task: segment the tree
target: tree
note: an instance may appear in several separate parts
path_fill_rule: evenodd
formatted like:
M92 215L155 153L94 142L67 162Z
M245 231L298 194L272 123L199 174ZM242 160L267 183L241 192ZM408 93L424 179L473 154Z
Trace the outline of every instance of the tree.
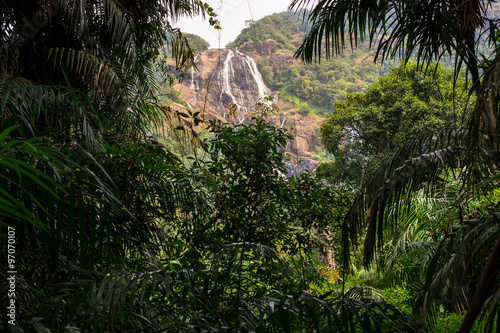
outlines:
M92 2L84 1L79 5L62 1L41 1L30 7L21 2L1 1L2 12L0 24L2 28L0 38L4 47L0 54L2 62L2 89L13 104L11 109L1 108L2 115L19 114L32 121L32 127L36 133L57 128L52 136L65 137L68 142L86 140L88 145L96 145L98 135L121 126L121 132L145 132L148 122L159 123L160 117L171 115L154 101L154 93L158 86L154 77L155 67L161 64L155 62L164 39L169 41L168 47L179 66L189 66L192 60L192 52L179 30L172 28L165 18L174 20L180 16L204 13L206 9L197 1L150 1L145 8L136 1L121 3L102 1ZM20 105L45 103L54 107L36 111L20 107ZM15 98L21 98L26 104L15 103ZM55 101L47 99L50 93L57 97ZM14 88L22 88L22 96Z
M401 145L426 133L436 131L442 128L458 128L465 117L462 113L466 108L468 98L463 77L454 84L453 73L438 65L434 71L426 73L411 62L406 65L395 68L386 76L380 79L363 94L347 94L346 100L337 102L334 113L328 115L321 125L322 145L336 158L332 165L336 170L329 171L337 174L336 181L354 181L359 186L372 174L379 163L393 154Z
M476 101L468 126L465 130L450 132L445 131L405 145L388 160L382 163L374 174L361 189L344 227L344 246L346 253L351 243L367 230L365 241L365 255L369 262L373 257L373 251L382 246L384 233L389 227L384 222L387 211L395 205L397 211L400 199L410 197L413 192L423 184L439 185L439 176L445 168L466 168L463 179L467 189L482 181L492 186L498 173L498 150L500 141L498 122L499 117L496 78L500 65L500 55L496 50L490 57L479 55L477 36L484 36L497 51L499 26L497 20L489 18L488 11L494 1L435 0L406 2L326 0L318 3L307 16L312 25L296 55L308 62L322 54L324 44L327 57L341 52L348 43L353 47L359 40L368 39L376 48L376 59L383 61L399 54L406 63L412 54L424 65L447 56L456 56L456 76L460 67L464 65L473 85ZM493 286L485 281L496 281L500 268L500 236L496 244L486 252L487 263L483 266L484 270L460 332L469 332L487 298L488 293L498 290L498 285ZM309 4L310 0L293 0L291 7ZM496 316L490 312L490 321Z
M165 39L179 67L192 64L192 53L184 37L168 23L183 15L214 14L200 1L70 1L48 0L35 2L0 0L0 173L0 231L16 230L17 311L14 323L30 330L60 329L74 323L84 331L115 330L117 326L150 329L154 324L142 319L130 319L133 312L140 313L138 298L133 292L139 283L145 295L152 285L149 279L165 279L164 275L142 265L156 252L164 236L158 225L158 218L171 218L184 208L179 206L181 196L197 198L177 183L183 181L177 158L152 141L149 131L152 125L168 123L190 129L185 118L157 101L155 96L159 83L155 76L162 63L156 59ZM5 286L7 267L3 261L2 287ZM89 304L101 304L104 297L108 302L104 309ZM7 243L2 235L1 250L7 252ZM8 329L8 324L2 315L2 328ZM195 207L204 208L201 199ZM184 199L186 206L193 203Z
M320 248L316 243L314 230L326 227L326 221L333 220L335 202L340 202L339 193L315 180L307 174L296 177L285 177L289 172L285 148L291 138L286 129L277 128L267 123L265 119L260 117L252 117L249 125L241 124L234 127L230 124L211 121L210 127L215 136L210 145L210 160L199 166L206 167L217 186L212 189L207 187L215 205L213 218L210 220L212 231L205 233L214 239L210 242L216 246L231 243L251 241L278 249L281 254L296 255L302 251L311 253ZM193 247L204 242L195 241ZM308 208L315 206L314 211Z

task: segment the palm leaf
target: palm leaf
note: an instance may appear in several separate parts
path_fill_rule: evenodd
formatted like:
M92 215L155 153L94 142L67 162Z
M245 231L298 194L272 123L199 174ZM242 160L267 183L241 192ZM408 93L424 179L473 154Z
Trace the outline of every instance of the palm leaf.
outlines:
M72 135L86 140L90 148L98 144L98 136L96 132L99 126L92 107L92 103L86 96L76 89L59 86L45 86L32 83L25 79L6 74L0 76L0 116L4 119L16 115L25 121L26 129L19 127L18 131L28 130L30 134L55 128L59 128L59 132L55 132L53 136L65 139ZM43 128L40 124L44 124Z
M18 126L5 126L12 122L8 120L0 129L0 165L1 173L0 180L2 196L0 203L0 215L13 220L28 222L38 228L47 228L46 221L42 221L36 213L36 208L49 214L48 209L39 199L41 193L59 200L61 194L65 192L63 186L56 180L43 171L38 165L45 162L61 172L65 172L65 166L59 153L42 142L44 138L36 137L28 141L14 140L8 138L9 134L15 130ZM1 219L4 223L9 220Z
M363 186L355 200L347 216L342 230L343 247L347 262L349 262L349 249L352 244L357 244L358 237L365 232L367 226L365 242L365 264L369 263L374 257L375 251L381 249L384 243L384 236L390 228L387 223L386 208L392 208L395 221L401 209L405 209L404 203L409 203L414 191L424 186L434 188L445 182L441 177L444 170L450 170L460 168L465 157L465 150L462 146L468 131L447 129L442 131L436 135L423 136L403 146L390 158L384 161L375 172Z
M486 16L485 11L487 4L483 6L480 1L467 1L467 8L459 1L440 1L436 0L425 2L392 2L360 0L356 1L342 0L338 1L328 0L323 0L316 3L307 18L313 23L303 42L295 54L308 62L323 55L323 44L327 58L342 51L346 44L345 35L347 31L351 47L355 46L359 40L369 39L370 44L377 44L376 57L382 60L392 57L399 56L407 61L415 51L418 59L427 62L440 59L444 54L450 55L453 50L464 60L468 61L475 57L470 48L469 39L473 37L474 30L483 24ZM295 0L290 4L290 9L303 7L310 4L311 0Z
M182 32L178 28L174 28L168 24L167 27L166 32L168 36L167 40L168 42L167 47L167 51L172 51L172 57L175 62L177 67L183 68L187 69L195 65L194 62L194 55L192 51L186 38L182 36Z
M123 103L127 100L125 86L134 86L133 81L126 78L125 73L121 72L119 67L114 66L103 59L95 56L89 53L72 49L60 48L52 48L49 53L48 58L53 64L54 68L59 68L63 71L67 71L80 74L89 85L88 96L93 100L101 107L107 106L119 110L123 108Z

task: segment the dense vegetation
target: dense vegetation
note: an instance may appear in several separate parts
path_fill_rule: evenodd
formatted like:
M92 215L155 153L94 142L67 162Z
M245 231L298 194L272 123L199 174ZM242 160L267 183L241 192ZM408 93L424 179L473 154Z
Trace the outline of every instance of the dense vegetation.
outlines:
M395 240L393 253L399 259L411 252L412 259L423 258L422 263L417 265L420 275L403 274L403 280L412 288L417 288L414 311L431 316L440 309L460 311L468 309L459 332L470 332L479 317L486 321L485 331L493 331L498 315L498 299L491 295L499 294L500 241L498 224L492 214L498 210L498 200L495 195L498 170L498 103L497 74L500 57L498 53L498 20L489 16L492 3L475 1L440 1L401 3L354 2L342 0L321 2L314 6L308 18L313 22L296 55L308 63L322 55L325 48L327 57L337 54L345 44L345 28L351 33L347 39L351 41L358 37L365 38L374 44L376 59L383 60L398 55L406 62L414 55L424 67L434 60L455 55L455 79L459 73L458 69L465 67L472 86L470 93L476 96L474 108L464 128L442 128L405 143L389 158L383 161L375 171L360 188L343 226L343 245L346 264L350 261L351 247L364 237L364 262L367 267L378 258L389 239ZM455 218L439 228L434 247L428 237L421 238L421 220L417 218L416 230L402 218L403 214L413 214L412 210L422 192L426 198L449 198L450 188L458 194L451 207L456 208ZM465 220L463 214L471 198L491 199L489 211L484 209ZM483 36L495 52L481 55L481 43L477 36ZM308 4L310 0L294 0L292 6ZM416 239L410 236L415 230L419 231ZM390 273L393 266L386 266L385 271ZM385 28L389 21L390 29Z
M381 77L388 73L390 67L399 65L399 59L385 59L384 63L374 64L375 51L370 48L368 41L357 40L353 42L354 48L345 50L337 56L312 63L295 63L284 65L274 59L270 52L291 56L297 49L306 31L311 25L301 11L297 13L289 11L267 16L260 20L252 23L240 33L234 42L226 46L232 48L237 47L244 50L256 52L263 58L258 61L259 69L266 83L272 90L281 92L282 96L294 102L298 111L304 114L312 112L322 115L333 111L336 102L344 100L347 94L364 93L370 85L374 83ZM479 47L483 53L488 54L492 52L491 46L483 35L479 40ZM439 60L449 69L453 68L453 60L447 57L443 57ZM500 6L494 4L488 14L493 18L500 10ZM348 38L347 27L345 27L345 34L344 38ZM390 31L392 27L388 23L386 29Z
M307 114L311 108L319 114L333 111L336 102L345 99L346 94L364 92L369 85L374 83L384 71L373 64L373 58L366 49L360 47L345 57L336 59L326 62L304 65L300 64L289 66L282 70L276 65L271 67L264 64L260 67L264 80L271 88L282 92L284 96L295 101L299 105L305 104L309 105L309 110L299 108L301 112Z
M33 6L3 1L1 15L1 47L0 205L2 241L1 300L10 308L0 314L2 330L95 332L112 331L253 331L292 331L350 326L411 328L408 314L380 300L358 303L362 290L345 294L320 288L330 282L320 272L317 258L324 246L316 236L319 229L325 237L346 209L348 192L334 189L306 174L287 179L284 149L290 135L267 124L264 116L254 118L254 123L233 128L216 122L209 124L213 139L202 143L190 125L200 121L195 114L176 113L156 98L161 91L158 75L166 69L164 62L157 60L164 42L179 68L190 66L193 55L185 38L165 21L182 15L205 14L213 18L213 9L196 1L109 2L105 1L45 1ZM167 124L178 133L179 138L206 151L207 157L185 164L150 135L150 128ZM264 103L262 113L269 111Z
M247 43L254 44L264 43L268 41L274 44L278 50L294 52L297 46L296 43L300 42L300 40L297 36L298 33L307 31L309 24L298 16L293 12L289 11L281 13L269 15L255 22L248 22L249 26L241 31L241 32L233 42L226 46L230 48L237 47L241 47Z
M365 94L348 94L345 101L336 101L334 113L327 115L321 126L322 143L326 150L334 156L334 161L323 163L315 171L333 183L350 182L359 186L373 173L382 160L389 158L401 145L430 131L436 131L444 128L461 127L472 104L465 85L465 80L463 76L455 82L453 71L445 70L442 66L432 67L427 72L411 62L403 66L398 67L369 87Z
M343 176L335 176L336 187L307 173L287 178L285 146L291 135L266 123L266 115L277 110L264 102L250 124L233 126L215 121L208 123L209 139L201 140L192 126L202 123L198 113L173 111L167 103L180 97L160 86L172 76L159 54L171 54L179 69L191 67L194 54L188 39L168 23L183 15L206 15L217 29L216 17L209 5L191 0L124 1L84 0L78 2L49 0L30 6L23 1L0 1L0 201L1 301L9 306L0 316L3 331L68 332L157 332L400 332L470 330L474 327L489 332L498 328L500 242L498 184L500 134L498 130L498 79L500 55L479 59L475 34L487 23L492 50L498 50L498 22L488 19L481 2L434 1L418 3L389 2L385 7L374 2L322 1L309 13L311 24L297 54L306 61L342 50L346 28L355 36L372 38L376 48L372 56L382 58L401 52L405 60L416 53L424 63L453 51L469 79L472 110L464 112L468 90L458 70L454 76L440 67L426 73L411 63L393 70L387 77L333 105L338 110L323 124L324 142L332 152L355 152L344 168L359 157L382 161L370 177L366 176L353 187L341 186ZM186 163L151 136L152 129L168 125L183 143L204 152ZM267 76L278 87L285 87L306 74L299 65L287 77ZM348 73L335 76L341 65L316 69L319 76L331 72L332 85ZM289 35L269 29L281 47L286 50ZM346 126L357 130L361 136L344 141ZM328 268L318 259L333 252L335 261ZM312 83L305 82L297 88L305 97ZM390 31L379 28L391 18L394 25ZM322 43L335 43L324 50Z

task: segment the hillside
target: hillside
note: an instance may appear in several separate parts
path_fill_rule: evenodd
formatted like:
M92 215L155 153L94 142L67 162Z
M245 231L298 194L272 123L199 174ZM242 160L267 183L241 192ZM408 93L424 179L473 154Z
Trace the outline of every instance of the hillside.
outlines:
M237 124L248 123L251 115L264 109L269 109L268 121L275 126L282 128L290 128L294 136L294 140L288 143L287 150L291 158L290 165L293 174L298 174L305 170L312 170L318 163L321 152L319 134L319 125L324 118L313 114L304 115L293 111L294 105L286 99L277 95L266 86L254 60L250 57L236 50L224 49L211 49L197 55L195 61L198 71L191 69L187 78L175 86L177 94L170 93L173 101L177 102L176 107L183 107L179 104L184 103L186 108L199 112L201 117L206 120L219 120ZM272 102L262 100L267 96L271 96ZM289 112L281 112L287 108Z
M248 22L248 25L233 42L227 45L227 49L219 49L206 50L202 39L189 34L188 39L200 52L195 59L198 71L191 69L184 80L175 86L175 90L168 93L172 100L199 112L206 119L227 119L231 111L227 106L238 105L234 110L235 122L244 122L248 120L247 114L257 110L255 106L263 95L273 95L273 104L280 112L272 122L281 127L284 118L290 117L296 139L289 146L289 152L296 162L295 170L312 169L321 161L330 160L319 140L319 125L326 115L332 113L336 104L344 100L347 94L365 93L369 87L388 72L390 68L396 65L398 61L386 61L383 65L374 63L375 52L365 43L360 43L352 50L347 48L340 56L310 64L305 64L294 57L294 52L299 46L308 28L308 23L303 21L303 16L292 12L284 12L268 16L256 22ZM297 123L306 124L299 127Z

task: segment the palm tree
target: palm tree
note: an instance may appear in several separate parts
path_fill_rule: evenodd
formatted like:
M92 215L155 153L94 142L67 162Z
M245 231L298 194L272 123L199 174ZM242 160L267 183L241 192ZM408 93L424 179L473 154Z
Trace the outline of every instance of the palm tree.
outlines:
M154 103L154 93L158 85L155 75L155 59L158 55L158 49L167 41L178 66L189 66L192 59L192 53L179 29L175 29L168 23L184 15L193 15L206 12L202 4L194 0L172 1L148 1L145 5L138 1L41 1L34 5L5 0L0 3L2 13L0 18L2 49L0 56L2 63L0 70L2 92L13 102L14 108L8 109L2 108L2 114L20 114L29 119L35 132L58 128L57 137L68 141L85 139L89 145L97 144L98 136L116 129L128 134L144 132L151 121L159 122L161 117L170 114ZM44 114L29 114L34 111L25 108L30 103L44 105ZM19 103L15 98L22 99L25 103Z
M306 16L313 24L295 55L308 62L323 56L330 57L341 52L349 43L352 48L361 40L367 40L375 47L377 60L383 61L398 56L405 62L415 56L423 67L433 61L438 61L444 57L455 57L455 69L457 74L463 66L468 72L477 101L467 127L459 130L447 130L414 140L403 147L388 160L383 162L371 178L364 184L347 217L343 229L344 254L349 261L349 248L364 234L365 259L367 264L374 258L375 251L381 249L390 226L386 215L391 211L397 214L405 201L411 200L413 193L424 185L439 186L442 182L443 171L452 169L459 170L464 186L464 193L478 188L474 186L483 181L483 186L496 184L499 165L498 154L500 136L498 124L498 73L500 69L500 54L498 50L498 19L489 17L488 11L495 1L464 0L398 1L379 1L321 0L315 4ZM489 294L499 289L496 281L500 267L500 235L495 245L489 241L481 259L483 274L471 302L460 332L469 332ZM486 40L495 49L490 56L479 54L479 39ZM296 8L309 5L311 0L294 0L289 8ZM463 240L477 239L464 236Z
M16 229L18 276L19 323L36 327L43 325L53 328L77 322L82 329L90 330L117 325L137 325L130 316L164 277L154 269L152 256L165 235L159 227L157 219L172 219L187 206L192 214L205 203L186 182L187 172L178 166L178 159L148 137L151 126L168 124L191 129L188 120L158 102L155 97L159 82L156 76L162 63L156 59L164 44L171 51L178 66L190 67L193 56L186 39L170 23L182 16L210 13L201 1L193 0L122 1L118 0L67 0L22 1L0 0L0 232L8 227ZM32 317L46 317L43 322L27 321ZM131 293L132 288L142 288L141 296ZM152 266L142 271L143 262L151 262ZM104 299L108 300L105 306L96 306ZM90 312L94 322L87 321ZM139 318L140 325L149 325ZM8 246L1 242L2 251Z

